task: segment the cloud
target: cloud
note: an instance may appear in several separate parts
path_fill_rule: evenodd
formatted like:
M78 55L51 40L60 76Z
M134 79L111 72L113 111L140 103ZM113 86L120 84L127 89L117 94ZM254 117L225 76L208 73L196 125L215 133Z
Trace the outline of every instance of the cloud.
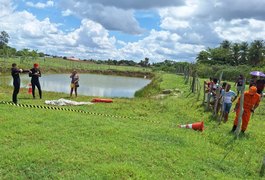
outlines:
M57 23L52 22L53 17L48 16L41 20L37 18L37 14L33 14L28 11L18 11L12 0L1 0L0 9L0 30L4 30L8 32L10 36L10 45L19 49L25 48L36 49L43 52L56 55L68 56L72 56L89 59L130 59L139 61L147 57L153 62L158 62L166 59L184 61L194 61L198 52L208 47L215 47L225 39L235 42L247 41L250 42L256 39L264 39L265 35L265 19L263 13L265 6L265 2L255 0L247 2L244 0L236 0L232 1L224 0L207 1L189 0L182 1L172 0L136 1L122 0L75 0L61 1L55 8L53 1L45 1L44 5L31 4L35 7L54 7L54 10L60 10L63 17L58 18L67 21L68 16L76 16L81 20L73 26L66 27L69 30L62 29L62 22L56 21ZM139 24L143 24L146 28L150 24L158 25L149 31L142 28ZM111 31L120 31L122 35L115 37L109 34L116 34ZM144 16L149 16L153 15L157 17L148 17L148 20L157 21L149 23ZM128 39L134 39L131 43ZM130 34L129 38L126 33Z
M49 7L53 7L54 6L54 2L50 0L49 0L45 3L43 3L39 2L35 4L34 3L29 1L27 2L26 3L27 6L36 8L41 9L43 9Z
M66 10L61 12L62 16L69 16L73 14L74 13L70 10L68 9Z
M101 4L91 4L86 1L82 2L83 1L70 1L72 0L65 2L62 6L62 8L66 10L63 11L66 16L67 12L67 11L81 19L90 19L101 24L103 27L109 30L120 31L131 34L139 34L143 32L144 31L139 25L138 21L135 19L133 10L126 10L118 8L114 6L105 6Z
M252 19L235 19L230 21L226 21L222 19L213 23L213 28L214 30L218 35L221 39L226 39L230 41L236 42L249 41L253 41L259 39L264 39L265 35L265 21L263 21Z
M12 0L1 0L0 7L0 18L4 18L13 12L15 9L13 6ZM1 28L1 24L0 26Z
M134 9L144 9L159 8L163 7L178 6L186 4L184 0L162 0L164 1L158 0L147 1L139 0L133 0L135 1L127 0L68 0L67 2L63 1L61 1L61 4L65 4L68 6L69 4L74 5L71 7L77 7L81 5L85 6L92 5L101 5L107 7L115 7L121 9L127 10Z
M129 43L124 47L120 49L121 55L126 59L136 59L140 60L146 57L150 58L150 62L159 62L165 60L165 59L176 60L194 61L195 57L193 56L200 51L205 48L203 45L199 45L186 43L178 43L181 38L178 34L167 31L160 31L152 30L148 36L141 40L133 43Z
M86 19L82 20L80 27L70 32L64 32L59 29L60 25L55 23L52 23L48 17L42 20L38 20L36 16L27 11L19 11L17 12L13 12L4 18L0 18L1 29L5 30L10 36L10 40L9 44L13 47L18 49L28 48L38 50L42 52L55 55L70 56L74 56L82 58L96 58L100 59L102 58L109 59L107 58L117 57L115 47L116 40L114 37L110 37L107 30L101 25L93 21Z
M134 1L128 0L69 0L67 1L61 1L60 6L63 10L63 12L70 10L74 16L75 15L81 19L85 19L87 18L99 23L104 27L109 30L119 31L130 34L140 34L145 31L140 26L134 15L136 10L145 10L164 7L184 5L184 0L163 0L165 1L157 0L148 1L136 0L132 0Z
M161 22L160 27L173 33L177 33L183 38L178 42L184 43L205 44L203 45L211 47L215 46L225 39L233 41L251 41L255 39L262 39L264 36L264 29L263 25L265 21L265 16L263 10L265 6L265 2L256 0L251 1L241 0L236 0L232 1L226 0L204 1L190 0L186 0L186 4L182 6L177 7L163 8L158 11L161 18Z

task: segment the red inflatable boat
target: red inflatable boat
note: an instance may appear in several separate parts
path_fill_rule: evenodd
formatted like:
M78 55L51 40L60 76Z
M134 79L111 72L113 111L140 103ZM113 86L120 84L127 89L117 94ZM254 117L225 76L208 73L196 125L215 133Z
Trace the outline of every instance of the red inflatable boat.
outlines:
M98 98L94 98L94 100L93 98L91 102L96 102L94 103L101 102L107 103L111 103L114 101L111 99L106 99Z

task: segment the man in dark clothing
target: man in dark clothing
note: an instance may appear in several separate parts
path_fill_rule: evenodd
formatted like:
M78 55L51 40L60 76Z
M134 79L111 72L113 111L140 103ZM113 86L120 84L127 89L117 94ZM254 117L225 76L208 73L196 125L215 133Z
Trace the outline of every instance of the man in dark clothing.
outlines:
M261 77L256 81L257 92L262 98L263 89L264 91L265 80Z
M17 68L17 64L15 63L13 63L12 66L11 70L11 74L13 78L13 84L14 88L12 98L13 103L17 104L17 96L19 92L20 88L20 78L19 74L23 72L29 72L28 70L24 70Z
M42 94L41 87L39 81L39 77L41 77L41 72L38 67L40 66L38 64L34 64L34 66L31 70L30 68L29 76L33 78L31 78L32 89L32 93L34 100L35 98L35 86L37 86L39 93L40 99L42 98Z
M239 94L241 91L243 87L243 82L244 78L242 74L240 74L235 83L235 84L237 88L237 96L239 96Z

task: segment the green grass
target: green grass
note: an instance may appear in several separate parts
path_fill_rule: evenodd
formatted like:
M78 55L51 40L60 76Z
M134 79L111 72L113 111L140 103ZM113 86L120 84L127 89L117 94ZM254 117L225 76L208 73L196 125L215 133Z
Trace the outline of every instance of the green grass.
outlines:
M100 64L90 63L87 61L73 61L65 60L61 58L39 58L36 60L27 59L22 61L20 58L6 58L0 57L0 64L6 71L11 68L11 64L13 63L17 63L20 68L22 68L27 69L32 68L34 63L38 63L40 64L40 68L47 73L48 72L70 72L74 69L75 69L79 71L88 71L86 70L103 71L109 70L116 71L120 71L125 72L123 71L136 72L151 72L151 68L146 68L131 66L122 66L106 65Z
M64 178L71 179L136 179L259 179L259 172L262 160L265 154L264 107L264 100L250 121L246 136L234 141L234 135L229 133L235 114L231 113L228 122L219 126L212 117L210 112L206 112L201 105L201 100L197 102L197 94L190 94L189 87L184 84L184 78L170 74L159 74L159 80L152 87L160 87L148 94L148 89L139 97L132 99L116 98L112 104L95 104L90 106L66 107L73 109L78 109L100 114L126 116L132 118L109 117L71 112L18 107L0 104L0 179L60 179ZM19 103L44 105L44 100L51 99L68 98L66 94L45 92L43 100L32 100L25 89L19 94ZM180 129L177 125L195 122L204 120L206 128L204 132L198 132L188 129ZM158 91L175 87L185 92L176 96L169 96L157 99L153 97ZM0 87L0 100L10 101L12 92L11 87ZM90 101L92 97L81 96L73 100L82 101Z

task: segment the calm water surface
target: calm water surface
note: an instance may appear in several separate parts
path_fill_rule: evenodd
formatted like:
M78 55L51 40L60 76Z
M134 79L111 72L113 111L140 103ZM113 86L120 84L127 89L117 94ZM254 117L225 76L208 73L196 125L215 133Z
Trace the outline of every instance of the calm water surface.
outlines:
M142 78L138 78L126 77L106 75L84 74L79 74L80 78L79 82L80 86L78 89L78 94L83 95L93 96L106 97L126 97L130 98L134 97L134 93L145 86L150 83L150 80ZM70 78L70 74L50 74L48 75L43 75L40 79L40 83L43 91L48 91L68 93L70 92L70 84L71 80ZM29 82L30 84L30 76L23 74L19 77L21 77L21 87L26 87ZM9 85L12 85L12 81L11 76L5 76L4 81L1 77L1 85L5 81L7 81Z

